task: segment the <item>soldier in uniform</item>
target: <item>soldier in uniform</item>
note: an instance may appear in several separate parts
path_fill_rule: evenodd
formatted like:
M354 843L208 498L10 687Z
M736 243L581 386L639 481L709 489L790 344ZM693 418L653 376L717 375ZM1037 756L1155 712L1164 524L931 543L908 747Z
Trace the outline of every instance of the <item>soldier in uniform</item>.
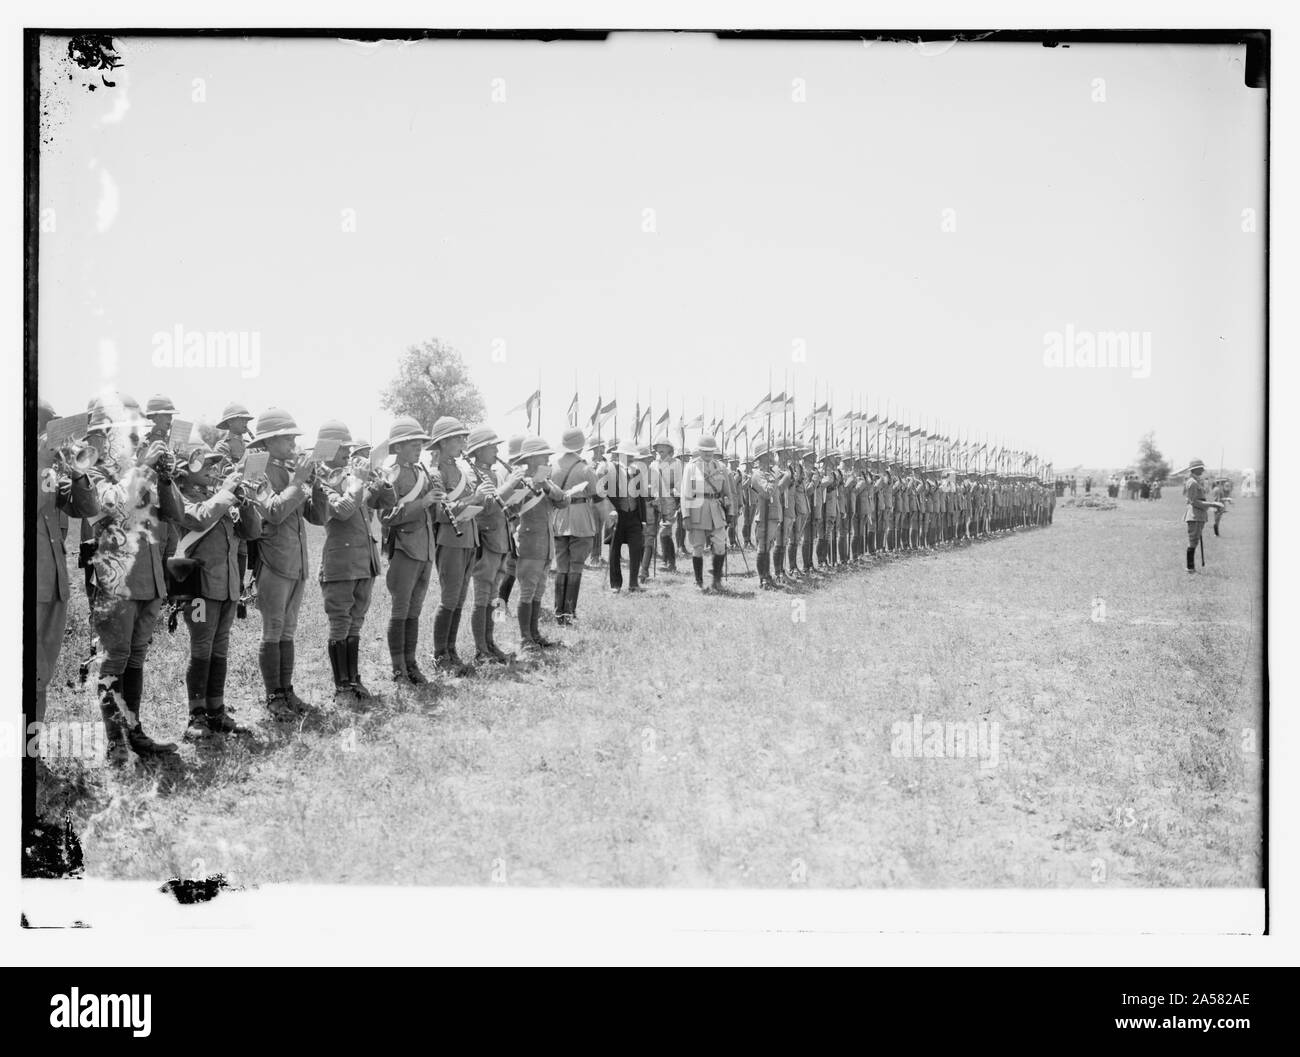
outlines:
M780 548L782 527L784 519L783 502L786 486L792 481L789 471L783 467L779 469L773 466L774 450L768 446L767 439L757 441L753 451L754 466L747 485L756 497L756 517L754 531L757 550L756 562L760 589L775 590L780 587L772 573L772 547ZM697 571L697 582L702 587L702 561Z
M45 718L48 684L53 676L64 637L70 593L62 518L69 517L88 519L99 513L98 497L88 472L98 459L97 449L73 444L58 453L45 445L45 434L49 421L55 417L52 406L42 400L37 408L39 483L34 504L36 516L36 573L35 606L36 681L34 699L29 707L24 696L25 728L27 736L38 735ZM24 822L30 826L34 821L34 768L30 768L23 781Z
M628 549L629 592L641 591L638 580L643 548L647 482L639 464L634 461L639 454L638 449L629 445L615 447L610 453L614 458L599 481L604 494L612 508L608 523L611 529L609 555L609 583L615 593L623 589L622 560L622 549L625 543Z
M372 474L367 463L355 461L351 434L344 422L329 419L320 427L315 450L325 442L338 442L335 454L315 473L307 520L325 527L325 541L321 558L320 581L328 628L327 651L334 680L336 699L352 705L373 698L360 678L359 663L360 638L372 596L374 581L380 572L379 551L375 528L375 511L391 510L398 502L394 487L385 478Z
M780 526L774 542L772 580L779 584L791 584L795 582L793 575L794 567L792 562L790 573L785 570L790 546L795 540L796 516L794 499L795 479L795 445L783 435L776 450L780 515Z
M742 536L743 546L748 548L753 546L753 537L752 532L755 513L755 507L756 497L747 485L748 480L753 471L754 463L751 455L742 462L741 473L742 486L739 490L740 502L740 515L742 522Z
M226 459L228 465L222 468L228 473L241 463L246 449L245 439L253 416L244 405L232 401L223 410L221 419L215 428L224 432L215 447L215 451ZM244 587L246 572L251 565L255 570L257 555L257 540L240 538L238 542L238 565L240 601L237 605L236 616L245 616L247 597Z
M262 619L262 636L259 652L259 666L267 696L266 704L273 721L292 722L316 710L296 694L293 687L296 627L310 566L304 512L311 498L314 463L305 457L295 457L295 439L301 434L292 417L283 409L269 408L258 418L249 448L266 450L269 456L266 474L256 496L262 521L257 577L258 610Z
M174 417L178 412L170 398L157 393L146 401L145 416L153 425L143 438L146 445L157 443L170 448L170 438ZM162 542L164 562L175 553L179 539L179 531L175 523L168 522L163 527L166 532L166 539Z
M806 578L811 576L812 543L810 529L810 479L812 475L814 452L810 447L797 443L793 446L791 466L792 481L789 493L794 515L794 525L787 548L787 560L791 573L797 574L799 570L798 559L802 552L803 564L802 575ZM750 491L746 483L745 490Z
M694 458L686 466L682 476L681 509L689 540L696 583L703 590L703 562L706 548L712 552L712 590L721 592L726 555L726 531L734 508L729 479L719 456L716 438L705 434L698 441Z
M430 582L435 556L435 533L431 508L438 494L430 474L420 460L423 446L431 438L413 417L399 416L392 423L387 442L392 463L382 468L380 474L393 488L396 504L380 513L383 530L383 551L388 560L386 583L390 596L390 617L387 636L393 679L399 682L405 680L416 686L429 682L419 667L417 658L420 618Z
M649 502L650 546L643 560L642 580L646 577L649 562L653 556L656 536L662 552L665 571L677 573L674 535L678 511L682 470L680 462L675 458L675 448L666 434L657 438L652 446L656 457L649 470L650 488Z
M145 662L167 587L162 557L163 523L181 518L181 499L172 478L174 462L171 452L161 443L141 444L141 430L150 424L140 416L138 404L129 397L116 395L106 398L102 406L111 422L103 458L88 471L101 514L94 520L96 593L92 619L104 654L99 679L101 710L108 741L110 763L119 764L128 760L127 746L141 758L150 759L175 753L176 744L156 742L144 732L141 720Z
M505 501L507 518L510 522L508 529L511 539L511 544L498 581L497 589L498 597L494 603L495 611L492 620L502 617L508 612L508 603L516 581L517 559L513 543L514 529L518 503L526 497L522 491L516 490ZM507 441L507 453L505 462L498 460L497 478L498 488L502 487L513 473L514 460L526 438L525 434L517 433L510 436Z
M602 480L608 471L608 461L606 457L607 446L599 437L590 444L591 457L589 461L590 468L597 481ZM606 535L604 523L594 538L591 553L587 562L593 567L599 567L602 563L602 550ZM615 441L613 446L618 446Z
M456 649L462 611L471 583L473 566L479 543L477 517L462 517L470 506L484 507L496 493L495 482L485 482L476 489L470 487L468 469L460 460L469 431L459 420L446 415L436 421L430 433L435 459L433 470L435 486L446 494L434 507L435 533L435 551L440 597L434 623L435 668L460 674L467 670Z
M553 475L557 487L567 495L572 492L569 503L556 506L552 515L556 572L555 601L556 623L562 626L576 623L576 611L585 560L602 529L610 505L599 495L597 479L590 466L581 456L586 441L581 429L571 428L562 434L561 452Z
M479 534L479 549L472 572L473 602L471 625L476 648L475 663L507 663L510 656L496 646L494 636L493 603L498 596L497 587L507 560L513 550L513 526L507 512L507 503L520 488L525 472L518 466L501 482L496 475L500 437L491 429L480 427L469 432L465 450L473 487L488 499L477 519ZM560 611L558 596L556 610Z
M202 445L192 453L180 480L185 535L179 540L176 557L170 565L192 566L192 573L180 581L190 587L183 593L173 593L173 601L179 601L190 640L190 656L186 673L189 719L184 740L201 740L211 736L249 733L226 709L225 696L230 632L240 594L238 540L261 536L261 515L251 490L243 486L241 470L232 468L224 456ZM184 576L179 569L172 582Z
M511 461L522 472L520 480L525 496L519 506L519 520L516 528L517 570L519 597L517 609L521 650L529 652L560 645L545 638L539 630L541 600L547 568L554 554L552 534L552 513L570 504L569 497L551 480L549 458L555 453L541 437L529 437ZM616 552L610 556L612 566L617 556Z
M1220 522L1226 508L1227 494L1227 479L1219 478L1214 481L1210 497L1214 502L1220 504L1214 513L1213 530L1215 536L1220 536Z
M1187 504L1184 520L1187 527L1188 545L1186 551L1186 566L1189 574L1195 573L1195 556L1197 545L1201 543L1203 530L1208 517L1207 511L1222 509L1222 504L1207 499L1205 485L1202 479L1205 471L1204 463L1199 459L1192 459L1189 468L1189 475L1185 487L1185 497Z

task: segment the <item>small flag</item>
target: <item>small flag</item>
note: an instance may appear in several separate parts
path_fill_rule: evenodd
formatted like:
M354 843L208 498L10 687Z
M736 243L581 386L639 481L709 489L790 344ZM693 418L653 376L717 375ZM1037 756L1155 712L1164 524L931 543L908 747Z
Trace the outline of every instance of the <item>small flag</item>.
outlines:
M567 420L570 427L577 427L579 410L578 406L579 402L578 395L576 391L566 414Z
M599 409L596 425L599 429L614 416L617 408L615 399Z
M595 407L589 420L589 427L592 431L596 429L601 409L601 398L598 396Z
M656 429L661 426L667 426L670 422L670 411L665 410L655 424Z
M513 414L520 411L526 411L528 427L532 427L534 414L540 403L540 389L531 394L523 403L510 409L506 414Z

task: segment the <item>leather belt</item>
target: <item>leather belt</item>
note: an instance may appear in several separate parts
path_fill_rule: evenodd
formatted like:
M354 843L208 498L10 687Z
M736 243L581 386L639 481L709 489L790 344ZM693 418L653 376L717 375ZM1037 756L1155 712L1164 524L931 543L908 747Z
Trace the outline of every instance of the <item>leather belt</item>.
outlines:
M587 496L582 497L571 497L569 501L573 504L584 503L590 503L595 501L593 497Z

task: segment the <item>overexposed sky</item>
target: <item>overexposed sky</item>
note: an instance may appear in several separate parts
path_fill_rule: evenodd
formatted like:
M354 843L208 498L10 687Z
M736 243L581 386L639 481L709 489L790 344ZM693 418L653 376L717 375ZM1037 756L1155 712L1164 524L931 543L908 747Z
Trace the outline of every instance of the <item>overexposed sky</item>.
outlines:
M332 416L379 440L386 418L377 401L403 347L435 335L461 348L500 431L524 426L504 413L543 383L543 433L555 441L577 380L584 419L597 395L709 416L746 410L769 390L794 386L802 412L813 398L908 410L911 422L1036 448L1060 468L1127 464L1147 429L1173 461L1262 465L1265 93L1244 87L1242 49L1194 46L967 44L950 46L714 41L711 37L622 34L605 43L465 42L365 45L327 39L123 39L116 87L90 92L64 74L65 40L47 40L40 205L54 221L40 241L40 392L68 414L108 382L139 398L166 391L187 417L213 419L228 400L288 407L307 431ZM155 367L154 335L187 332L257 332L262 353L256 378L232 369ZM1046 334L1145 331L1152 351L1148 378L1127 369L1048 368L1044 363ZM1255 210L1257 231L1243 231L1243 210Z

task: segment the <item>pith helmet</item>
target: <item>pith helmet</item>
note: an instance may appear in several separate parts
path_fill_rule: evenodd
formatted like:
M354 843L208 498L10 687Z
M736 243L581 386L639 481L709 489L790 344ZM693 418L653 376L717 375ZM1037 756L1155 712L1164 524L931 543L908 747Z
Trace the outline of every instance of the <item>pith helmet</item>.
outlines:
M443 416L435 422L430 433L430 440L435 444L456 436L468 436L469 430L456 418L449 416Z
M465 454L471 454L481 448L491 445L500 444L501 440L498 434L486 427L481 427L470 431L467 438Z
M1204 464L1202 460L1198 458L1191 461L1188 467L1189 471L1196 469L1204 469Z
M652 448L667 447L670 452L675 452L675 447L667 435L663 434L654 440L652 444Z
M524 439L517 454L511 457L511 462L522 462L537 456L552 456L554 452L543 438L537 437L529 437Z
M158 393L147 400L145 411L145 416L151 418L156 415L178 413L170 398Z
M255 424L251 444L257 445L275 437L284 436L301 436L301 432L292 417L283 409L271 408L263 412Z
M579 453L584 449L586 441L584 432L577 427L567 429L562 433L561 450L566 453Z
M697 454L701 454L716 455L718 451L718 446L716 438L711 435L705 435L701 436L697 442L695 450Z
M423 442L430 441L430 436L423 429L415 418L408 416L400 416L392 422L387 443L390 450L404 442L417 440Z
M217 428L230 430L232 421L240 419L251 421L254 416L245 406L237 402L231 402L223 410L221 419L217 423Z
M526 438L525 434L514 434L507 440L507 459L512 462L519 453Z
M346 424L339 420L326 420L320 427L317 437L316 446L319 446L322 441L338 441L340 447L349 448L353 446L351 433Z

